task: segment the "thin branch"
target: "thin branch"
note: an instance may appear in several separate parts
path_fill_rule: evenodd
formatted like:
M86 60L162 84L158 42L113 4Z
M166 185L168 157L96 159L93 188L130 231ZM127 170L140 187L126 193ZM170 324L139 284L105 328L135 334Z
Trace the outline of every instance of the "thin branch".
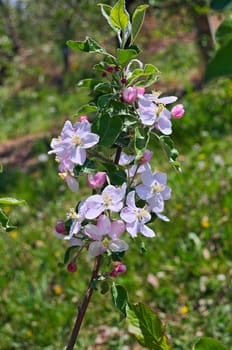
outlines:
M73 350L82 323L89 303L94 290L93 283L96 278L97 278L101 261L101 255L100 255L96 257L96 258L88 288L85 294L84 299L81 305L78 309L78 312L74 327L73 328L71 336L67 347L66 350Z

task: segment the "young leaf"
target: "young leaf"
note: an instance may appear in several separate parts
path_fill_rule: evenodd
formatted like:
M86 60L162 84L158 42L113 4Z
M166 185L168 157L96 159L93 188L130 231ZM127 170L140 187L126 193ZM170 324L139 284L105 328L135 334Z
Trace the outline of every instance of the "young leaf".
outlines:
M112 21L111 20L110 15L112 8L111 6L104 4L100 4L102 3L98 4L101 8L102 15L105 17L109 25L117 34L117 36L120 32L120 29L114 25Z
M117 49L117 53L118 63L119 65L123 65L127 64L130 60L137 57L138 56L138 52L136 50L132 49Z
M128 302L128 298L126 289L120 285L117 285L113 284L111 288L111 291L112 301L115 307L118 308L126 317L126 307Z
M96 166L94 162L92 160L86 159L85 163L82 165L78 165L74 168L74 172L75 176L79 176L81 174L88 174L95 173L96 171Z
M148 5L141 5L137 7L133 14L132 19L132 27L131 40L131 44L134 42L141 28L144 21L145 13L146 9L150 6Z
M150 349L159 350L167 350L171 349L169 341L165 333L165 328L161 321L155 312L154 312L147 306L141 303L135 304L129 304L128 302L126 310L126 318L129 332L133 334L139 343L143 346Z
M198 340L193 349L194 350L226 350L226 348L222 343L215 339L207 337L202 337L202 338Z
M231 55L232 57L232 39L228 41L216 52L216 53L214 57L211 59L206 68L205 79L206 82L213 79L223 76L231 76L232 74Z
M67 46L69 46L69 47L83 52L96 53L100 53L106 55L110 55L110 54L106 52L106 50L102 47L93 39L87 36L85 41L75 41L71 40L67 41Z
M127 178L126 174L123 168L119 166L112 164L108 163L104 163L104 166L108 176L112 185L119 186L126 182Z
M87 88L91 89L95 87L95 86L101 82L101 81L94 79L88 78L90 79L84 79L79 81L77 85L79 87L83 88Z
M108 114L103 114L105 115L102 115L99 122L99 126L98 133L100 137L100 139L99 144L103 146L108 147L112 146L119 135L121 131L122 127L122 122L120 118L119 117L115 117L111 118Z
M25 200L18 200L14 198L6 197L4 198L0 198L0 204L7 205L14 205L25 204Z
M8 222L8 218L5 212L0 208L0 222L5 229L6 227Z
M121 30L125 30L129 23L129 15L125 7L125 1L123 0L119 0L111 10L110 15L110 19L113 25L120 29Z
M144 153L146 147L149 140L146 134L144 129L136 127L135 130L135 140L134 142L136 154L136 160L140 159Z
M93 104L88 104L81 106L77 111L77 112L78 113L74 114L78 116L88 114L94 112L98 111L97 110L97 107Z
M67 264L69 262L70 258L75 251L81 247L73 246L72 246L68 248L67 249L64 256L64 262L62 263Z

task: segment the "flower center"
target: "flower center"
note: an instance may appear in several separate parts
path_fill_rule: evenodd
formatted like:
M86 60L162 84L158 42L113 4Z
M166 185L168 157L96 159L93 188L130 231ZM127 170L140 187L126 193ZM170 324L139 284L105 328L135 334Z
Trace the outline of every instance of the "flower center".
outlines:
M76 135L75 136L74 135L72 139L73 141L76 146L80 146L82 143L82 141L80 137Z
M158 108L157 112L158 116L165 108L163 104L158 104Z
M102 240L102 244L104 247L108 247L109 243L109 239L105 237L103 241Z
M109 194L104 194L103 197L106 208L107 207L111 205L112 205L112 199Z
M70 219L75 219L80 220L80 215L77 213L76 212L74 208L70 208L68 213L67 214L67 218Z
M163 191L164 190L164 186L162 184L156 183L152 186L152 191L158 193Z
M148 216L149 216L149 212L143 208L141 208L137 213L137 215L136 215L139 221L140 220L141 222L142 219Z

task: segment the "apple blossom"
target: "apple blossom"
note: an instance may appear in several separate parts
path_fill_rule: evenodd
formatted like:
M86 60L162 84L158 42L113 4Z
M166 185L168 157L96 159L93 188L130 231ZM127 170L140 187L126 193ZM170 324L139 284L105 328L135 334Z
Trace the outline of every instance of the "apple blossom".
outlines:
M88 251L90 255L95 256L100 255L108 249L114 252L120 252L124 251L128 249L127 243L119 239L120 235L124 232L125 228L124 224L121 220L111 221L106 215L102 215L98 218L97 225L87 224L85 228L85 234L94 241L90 243Z
M183 104L178 104L174 106L171 110L171 115L172 117L177 119L182 117L183 116L185 112Z
M96 188L94 189L101 188L103 186L106 181L106 173L104 172L98 172L95 174L89 174L88 177L88 186L91 188Z
M123 208L120 214L121 218L126 222L126 229L131 236L132 237L136 237L138 233L140 233L145 236L148 237L154 237L155 235L154 231L149 228L145 224L150 221L151 217L151 215L148 210L147 208L140 208L136 207L135 202L135 191L131 191L127 196L126 204L127 206Z

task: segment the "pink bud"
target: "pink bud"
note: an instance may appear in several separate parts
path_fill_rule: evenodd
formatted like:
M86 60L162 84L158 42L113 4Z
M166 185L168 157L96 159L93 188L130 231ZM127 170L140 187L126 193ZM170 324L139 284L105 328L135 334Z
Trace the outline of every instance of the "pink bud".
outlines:
M92 174L88 175L88 186L91 188L101 188L104 184L106 181L106 173L104 172L99 172L95 174Z
M66 234L66 230L65 225L63 220L59 220L59 222L58 220L55 226L55 229L57 233L65 235Z
M182 104L178 104L174 106L171 110L171 114L173 118L177 118L177 119L182 117L183 116L185 112L184 107Z
M77 266L75 262L73 261L72 261L68 264L67 269L69 272L75 272L77 270Z
M106 69L107 72L112 72L113 71L113 67L111 66L107 66Z
M126 84L127 80L124 78L122 78L121 81L122 84Z
M126 271L127 270L125 265L124 265L120 263L120 264L117 265L115 269L115 270L117 273L118 274L124 274Z
M144 95L145 91L145 88L141 87L137 87L136 90L137 88L137 95Z
M129 88L124 88L122 92L122 97L124 101L128 103L132 103L136 100L138 92L137 94L137 88L135 87L127 87Z
M125 273L127 269L126 270L126 266L119 262L120 263L117 263L116 267L109 273L110 277L116 278L118 274L123 274Z
M83 122L85 120L89 121L89 117L85 115L79 117L80 122Z
M106 71L105 73L104 71L102 74L102 77L106 77L107 75Z
M148 150L146 150L145 149L144 154L141 158L139 162L140 165L148 163L151 159L153 154L153 152Z

